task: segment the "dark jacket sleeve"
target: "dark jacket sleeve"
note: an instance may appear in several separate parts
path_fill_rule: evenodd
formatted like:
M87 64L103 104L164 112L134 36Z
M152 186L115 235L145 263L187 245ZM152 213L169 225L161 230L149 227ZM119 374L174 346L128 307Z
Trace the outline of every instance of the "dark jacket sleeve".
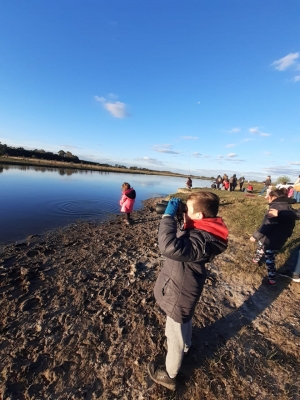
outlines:
M196 238L191 236L187 237L188 236L184 235L177 237L177 224L174 218L170 216L167 216L162 218L159 229L158 238L158 242L161 253L166 257L176 261L185 262L193 262L203 260L207 254L209 258L210 253L207 247L208 243L205 243L205 240L201 241L200 236Z
M278 212L278 217L280 220L284 220L288 219L293 220L299 220L300 218L300 209L296 210L297 209L292 209L290 210L282 210Z

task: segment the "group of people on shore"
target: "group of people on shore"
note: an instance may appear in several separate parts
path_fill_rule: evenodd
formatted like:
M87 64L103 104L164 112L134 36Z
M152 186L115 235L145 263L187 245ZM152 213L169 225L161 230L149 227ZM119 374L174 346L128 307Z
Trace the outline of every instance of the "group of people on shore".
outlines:
M246 177L242 176L239 178L237 178L236 174L234 174L230 177L229 178L227 174L224 174L223 177L220 175L218 175L215 181L212 185L212 188L223 190L234 191L238 187L240 192L241 191L245 191L252 192L253 190L253 186L249 184L247 188L243 188L245 182L245 178Z
M215 194L207 190L195 193L191 193L187 199L184 217L184 231L178 228L176 218L177 211L182 200L176 197L169 200L159 225L158 236L158 243L161 253L165 258L163 266L157 278L154 289L154 296L157 303L166 315L165 335L166 339L164 346L167 352L166 356L165 367L161 368L152 360L148 365L148 372L153 381L171 390L176 390L176 377L180 369L184 355L188 354L193 347L192 336L192 319L206 280L206 264L227 249L228 243L228 229L222 219L218 214L220 198ZM292 234L295 226L295 221L300 218L300 211L292 208L285 188L278 188L267 193L269 206L261 225L250 238L250 242L257 242L257 249L251 262L258 264L264 259L267 271L266 284L271 287L276 285L276 274L275 259L277 254ZM135 191L128 183L124 183L122 187L121 209L129 219L135 199ZM235 175L229 179L226 175L222 178L219 174L218 189L224 182L229 182L229 190L235 190L238 181ZM300 249L297 265L293 273L287 275L295 282L300 282ZM241 191L245 179L243 176L240 182ZM193 182L189 182L191 188Z
M294 184L289 183L287 182L283 182L276 185L276 189L284 189L288 198L294 198L296 203L300 203L300 174L294 183ZM264 185L261 191L258 196L262 196L265 192L266 193L265 198L268 198L269 194L273 189L272 181L270 175L268 175L266 179L263 183L264 183Z

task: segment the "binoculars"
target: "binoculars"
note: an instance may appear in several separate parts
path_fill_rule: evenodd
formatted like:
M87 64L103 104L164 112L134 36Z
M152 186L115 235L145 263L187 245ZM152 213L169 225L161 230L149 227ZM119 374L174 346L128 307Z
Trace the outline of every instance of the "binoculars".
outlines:
M165 211L168 203L168 201L163 200L162 202L157 204L156 207L156 213L159 214L164 214ZM177 211L177 215L181 215L185 213L187 213L188 209L186 204L182 202L179 202L178 208Z

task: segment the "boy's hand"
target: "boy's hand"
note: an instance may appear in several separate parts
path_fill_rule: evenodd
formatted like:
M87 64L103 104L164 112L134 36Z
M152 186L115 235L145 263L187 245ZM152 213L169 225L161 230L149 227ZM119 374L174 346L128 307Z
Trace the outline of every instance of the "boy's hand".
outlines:
M168 204L165 210L164 215L168 215L174 217L177 211L179 204L181 201L181 199L177 198L171 198L173 199L169 200Z
M252 236L251 235L250 240L251 242L255 242L257 240Z
M268 213L268 217L272 218L273 217L278 217L278 210L274 209L270 209Z

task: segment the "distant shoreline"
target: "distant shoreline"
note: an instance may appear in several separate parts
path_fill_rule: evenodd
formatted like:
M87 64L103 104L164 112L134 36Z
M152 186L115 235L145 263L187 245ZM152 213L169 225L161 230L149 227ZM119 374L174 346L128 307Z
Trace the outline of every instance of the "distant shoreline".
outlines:
M112 167L98 165L74 163L70 162L56 161L54 160L52 161L40 159L30 159L23 157L14 157L0 156L0 164L13 165L19 165L39 167L62 168L75 169L82 170L95 171L110 172L127 173L132 174L155 175L183 177L185 178L189 176L193 179L211 180L211 178L201 176L188 175L161 171L133 169L120 168L111 166Z

